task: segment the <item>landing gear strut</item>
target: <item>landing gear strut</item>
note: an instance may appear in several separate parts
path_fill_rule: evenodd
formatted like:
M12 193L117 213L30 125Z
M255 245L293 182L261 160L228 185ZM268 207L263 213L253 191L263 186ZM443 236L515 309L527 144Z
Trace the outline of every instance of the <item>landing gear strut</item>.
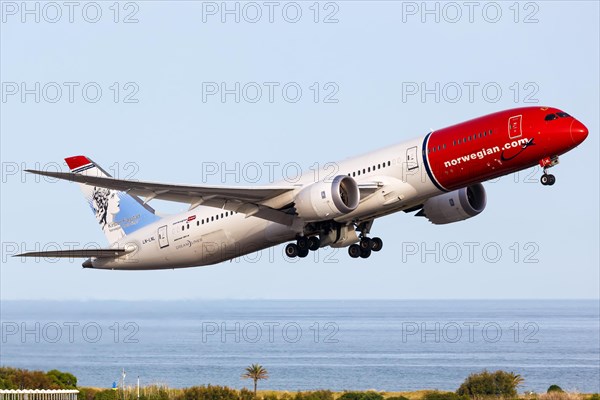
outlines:
M558 164L559 160L557 156L553 157L549 157L542 159L539 163L543 169L543 174L540 179L541 184L545 186L553 186L556 181L555 175L546 173L548 169Z

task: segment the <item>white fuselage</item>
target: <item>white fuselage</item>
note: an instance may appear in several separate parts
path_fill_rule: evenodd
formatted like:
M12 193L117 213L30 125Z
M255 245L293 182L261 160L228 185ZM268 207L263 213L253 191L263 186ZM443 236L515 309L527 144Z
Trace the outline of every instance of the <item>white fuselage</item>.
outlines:
M134 250L116 259L92 259L93 268L138 270L149 269L165 269L208 265L221 262L295 239L299 232L296 227L288 226L224 209L203 206L199 206L191 210L163 218L157 222L139 229L114 244L114 246ZM429 178L424 166L422 152L424 136L416 139L334 163L328 163L320 170L307 172L293 185L298 185L298 191L316 181L330 180L339 175L350 175L359 184L380 183L367 196L363 196L359 205L355 210L334 220L343 223L364 221L406 209L422 203L426 199L441 193ZM281 199L275 198L269 201L269 206L276 208L289 203L291 195L282 195Z

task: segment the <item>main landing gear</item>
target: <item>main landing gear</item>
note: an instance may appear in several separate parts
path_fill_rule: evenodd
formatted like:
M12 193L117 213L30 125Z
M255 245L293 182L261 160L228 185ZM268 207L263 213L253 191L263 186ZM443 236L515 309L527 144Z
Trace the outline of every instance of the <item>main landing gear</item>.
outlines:
M303 236L298 238L296 243L290 243L286 246L285 251L286 255L291 258L298 257L302 258L306 257L309 253L309 251L317 251L320 247L320 239L316 236L307 237Z
M553 186L556 181L555 175L546 173L548 169L558 164L559 160L558 156L552 157L547 157L539 161L539 165L543 168L543 174L540 179L541 184L545 186Z
M365 236L363 236L358 244L353 244L348 248L348 252L351 258L357 258L359 257L364 258L368 258L372 252L377 252L381 250L383 246L383 242L380 238L376 237L371 239Z

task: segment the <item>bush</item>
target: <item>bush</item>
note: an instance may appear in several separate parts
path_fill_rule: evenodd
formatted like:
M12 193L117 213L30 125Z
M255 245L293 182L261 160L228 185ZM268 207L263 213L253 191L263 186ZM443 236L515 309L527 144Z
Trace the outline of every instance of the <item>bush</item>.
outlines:
M238 393L234 390L227 387L219 386L213 386L209 385L207 386L195 386L187 388L183 390L183 400L239 400Z
M62 372L58 370L54 369L47 372L46 375L51 379L53 383L57 385L62 389L76 389L77 385L77 378L73 374L66 372Z
M338 400L383 400L383 396L380 394L376 392L368 391L370 392L346 392L341 396L340 396Z
M547 393L556 392L564 392L560 386L556 385L552 385L547 389Z
M471 374L460 386L456 393L460 396L468 396L472 398L491 396L511 398L517 397L517 386L523 381L521 377L511 372L500 371L490 372L484 370L483 372Z
M389 397L384 400L411 400L406 397L402 396L391 396L393 397Z
M294 400L333 400L333 393L328 390L316 390L318 391L299 392L294 396Z
M77 380L75 376L69 373L56 370L52 370L46 373L42 371L32 371L24 369L19 369L8 367L0 367L0 389L72 389L76 388Z
M101 390L96 392L94 396L94 400L119 400L118 394L118 390L106 389L105 390Z
M468 396L463 395L459 395L455 393L451 392L446 392L432 391L424 394L422 400L468 400Z
M239 395L239 399L242 400L254 400L254 393L246 388L242 388L240 391ZM275 399L270 399L273 400L277 400L275 396Z
M77 396L78 400L95 400L95 395L99 391L93 388L79 388L79 392Z

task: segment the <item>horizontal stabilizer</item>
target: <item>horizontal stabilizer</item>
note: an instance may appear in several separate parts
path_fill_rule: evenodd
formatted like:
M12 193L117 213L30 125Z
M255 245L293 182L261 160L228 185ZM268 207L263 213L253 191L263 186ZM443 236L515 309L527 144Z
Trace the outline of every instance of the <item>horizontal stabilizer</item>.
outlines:
M116 249L86 249L64 250L33 252L29 252L16 255L13 257L33 257L56 258L114 258L125 254L129 251L122 249L114 248Z

